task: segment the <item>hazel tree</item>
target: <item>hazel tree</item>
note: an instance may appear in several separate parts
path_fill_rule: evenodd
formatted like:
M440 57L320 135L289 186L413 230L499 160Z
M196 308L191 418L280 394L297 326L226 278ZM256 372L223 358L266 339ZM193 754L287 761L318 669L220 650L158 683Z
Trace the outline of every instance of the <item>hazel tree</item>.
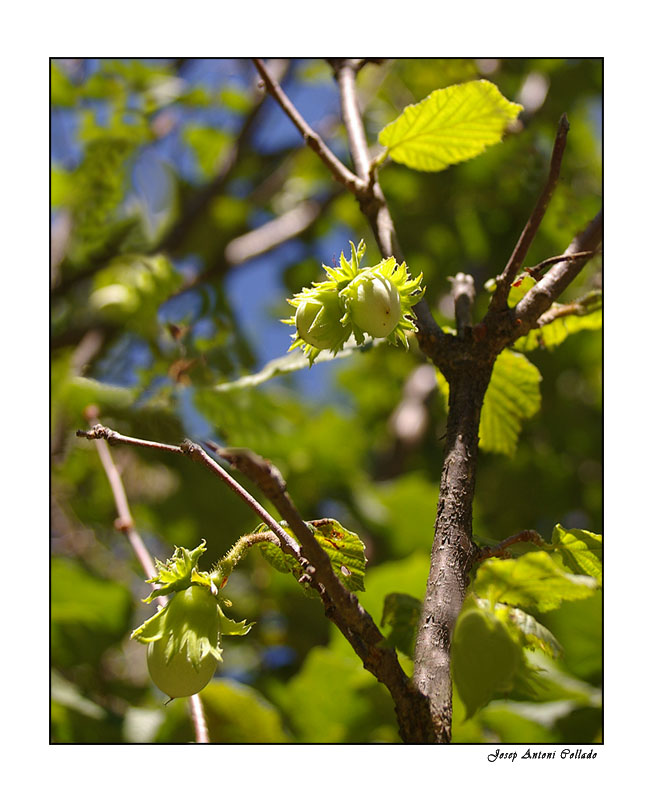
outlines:
M455 700L460 704L461 724L467 725L499 698L540 699L558 696L552 670L563 654L558 636L543 622L566 603L599 601L602 579L600 534L557 522L544 535L527 528L492 541L473 527L479 452L513 454L524 421L539 411L541 374L526 354L553 350L566 339L601 326L601 292L595 287L576 299L563 297L602 252L602 211L578 229L565 231L565 250L530 266L526 263L559 183L570 128L566 114L560 117L537 198L506 262L493 265L481 291L467 268L449 277L452 324L439 323L422 270L402 252L396 220L384 189L387 169L407 170L428 176L474 163L496 149L503 164L507 143L519 133L524 107L507 99L493 82L480 76L436 88L383 125L371 143L358 97L357 78L362 71L385 68L371 59L330 59L350 158L339 158L283 89L281 63L253 59L258 82L241 129L223 149L222 166L148 247L124 219L101 243L79 235L53 291L63 298L61 342L72 336L76 325L88 326L75 352L118 328L131 327L156 345L158 309L238 263L296 236L321 218L322 203L307 201L227 243L221 262L183 278L164 254L174 252L206 209L221 198L266 96L297 129L307 169L325 171L337 187L329 199L351 197L374 244L355 234L331 266L324 262L287 299L294 313L280 321L292 330L290 349L256 371L208 387L216 378L202 354L190 360L183 346L189 332L171 322L169 376L175 386L197 386L201 412L218 412L215 435L176 444L148 437L136 420L136 436L101 423L98 416L135 404L139 397L75 377L67 391L90 424L76 435L96 443L123 532L154 590L146 600L161 604L156 613L132 631L132 639L147 646L148 670L155 684L170 698L187 697L198 741L208 741L213 679L229 635L247 639L257 624L230 616L232 577L258 551L269 569L296 583L331 623L361 665L386 689L402 742L451 743ZM392 580L376 614L367 609L369 576L364 539L335 518L305 519L286 478L287 462L263 456L231 421L243 392L257 391L275 377L316 371L328 362L355 361L394 347L430 379L447 413L442 442L431 441L439 476L434 525L428 532L425 595L410 594ZM241 535L209 571L198 567L207 542L190 549L177 545L171 558L154 563L134 522L123 481L106 444L163 457L182 456L196 472L204 468L224 485L213 494L221 519L222 497L236 496L259 525ZM60 177L74 230L84 231L93 207L83 202L85 181L124 159L139 134L132 129L110 139L89 134L100 155L90 145L76 175ZM65 305L75 288L88 285L95 322L91 327ZM164 359L158 356L147 374L154 387ZM107 176L106 209L115 208L111 178ZM269 424L276 427L276 408L264 410ZM287 452L293 459L295 434L291 433ZM95 194L95 214L104 213Z

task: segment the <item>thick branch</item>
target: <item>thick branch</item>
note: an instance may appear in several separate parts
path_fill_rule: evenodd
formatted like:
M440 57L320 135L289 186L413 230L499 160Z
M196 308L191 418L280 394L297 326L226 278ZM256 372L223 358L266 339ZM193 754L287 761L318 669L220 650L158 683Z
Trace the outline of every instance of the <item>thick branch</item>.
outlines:
M539 228L559 179L560 169L566 144L569 125L566 115L563 113L560 120L551 159L548 178L540 196L529 218L502 274L497 277L497 287L491 300L490 309L494 313L505 308L510 287L520 269Z

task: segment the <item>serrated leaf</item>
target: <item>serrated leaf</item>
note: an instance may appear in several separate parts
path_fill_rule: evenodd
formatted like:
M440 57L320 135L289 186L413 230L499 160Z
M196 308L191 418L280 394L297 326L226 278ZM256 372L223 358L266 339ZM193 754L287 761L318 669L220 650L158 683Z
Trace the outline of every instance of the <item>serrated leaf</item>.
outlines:
M332 518L307 522L316 539L328 556L334 571L349 591L365 591L364 582L366 559L364 553L364 544L356 534L348 530ZM297 579L302 576L302 569L295 558L282 552L280 548L273 544L266 542L259 545L260 550L268 562L280 572L292 572ZM286 522L280 522L281 527L297 542L297 539ZM264 523L256 529L257 532L268 531L268 527Z
M391 159L417 170L428 171L440 171L451 165L470 159L484 151L486 147L499 142L508 123L515 119L523 107L508 101L494 84L485 80L477 80L436 90L419 103L406 107L400 116L379 133L379 142L386 148Z
M600 587L602 582L602 536L580 529L565 529L558 523L552 532L552 549L559 554L566 568L578 575L587 575L595 578Z
M541 376L540 371L520 353L504 350L496 360L489 385L485 395L479 429L479 447L485 451L501 453L510 456L514 455L523 420L531 417L539 410L541 402L539 387ZM447 406L450 386L442 374L438 372L438 384Z
M582 315L569 315L556 319L540 328L531 330L527 335L519 338L514 344L515 349L524 352L530 351L540 347L553 349L563 342L569 335L586 330L599 330L602 326L602 309L599 308L588 314Z
M523 662L523 653L521 645L511 635L506 625L492 613L476 606L462 612L458 619L453 636L451 647L451 669L456 688L464 704L468 718L492 699L496 693L505 692L513 688L515 677Z
M591 595L599 588L596 579L590 576L567 573L545 552L532 552L515 559L504 560L488 559L479 566L473 586L473 590L478 596L489 599L491 603L501 602L509 605L530 608L543 612L557 608L563 601L580 599Z
M381 623L387 645L396 648L413 660L415 644L419 617L421 609L421 603L418 599L407 594L399 593L391 593L385 597Z

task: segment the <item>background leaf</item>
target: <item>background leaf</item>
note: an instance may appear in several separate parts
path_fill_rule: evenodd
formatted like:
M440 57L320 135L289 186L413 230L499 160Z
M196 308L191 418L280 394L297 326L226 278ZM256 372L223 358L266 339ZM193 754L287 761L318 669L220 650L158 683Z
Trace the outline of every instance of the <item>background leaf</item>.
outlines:
M466 709L467 717L471 716L480 708L488 703L496 693L512 689L514 678L522 663L522 648L510 634L506 626L492 613L479 608L472 608L461 614L455 628L451 645L452 659L452 671L454 682Z

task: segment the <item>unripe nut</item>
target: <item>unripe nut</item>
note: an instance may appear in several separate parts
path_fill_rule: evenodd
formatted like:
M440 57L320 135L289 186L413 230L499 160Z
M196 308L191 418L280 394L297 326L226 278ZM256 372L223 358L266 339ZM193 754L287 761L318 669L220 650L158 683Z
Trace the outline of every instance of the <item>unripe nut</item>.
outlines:
M396 328L401 316L401 302L400 295L397 289L389 279L380 277L375 277L365 280L361 278L355 279L357 284L350 293L350 312L353 322L368 334L375 338L383 338L387 336Z
M300 302L296 311L295 320L298 336L307 343L320 350L337 348L344 339L344 329L340 322L343 312L338 296L334 293L324 293L316 297L308 297Z

